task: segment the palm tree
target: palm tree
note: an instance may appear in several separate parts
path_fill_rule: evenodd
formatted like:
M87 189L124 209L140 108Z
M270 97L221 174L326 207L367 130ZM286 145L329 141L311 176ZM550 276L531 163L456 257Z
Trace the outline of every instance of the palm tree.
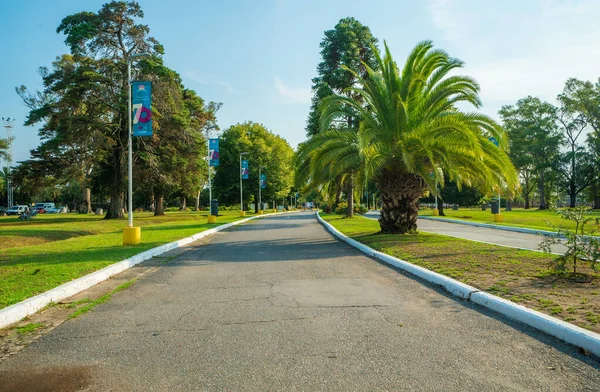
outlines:
M351 167L360 171L361 175L374 181L381 194L382 204L380 224L383 233L403 233L415 231L417 227L418 200L426 190L436 194L435 182L443 186L445 176L459 185L466 184L487 192L504 187L517 188L517 173L507 155L507 140L501 127L489 117L475 112L465 112L457 107L457 103L469 103L477 108L481 106L478 83L468 76L448 75L452 70L462 67L463 62L449 56L445 51L433 49L432 41L423 41L413 48L401 73L385 44L385 54L383 58L377 53L378 72L365 65L368 76L364 78L356 73L357 85L344 94L334 95L322 100L322 128L328 128L334 119L352 107L360 119L358 132L341 131L329 130L306 143L303 158L304 176L314 184L348 171Z

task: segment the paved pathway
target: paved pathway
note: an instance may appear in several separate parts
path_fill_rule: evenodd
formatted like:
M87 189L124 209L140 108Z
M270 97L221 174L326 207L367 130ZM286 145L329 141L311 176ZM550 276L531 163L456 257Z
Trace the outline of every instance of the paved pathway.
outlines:
M436 233L471 240L524 249L539 250L539 245L544 236L524 233L512 232L503 230L472 226L455 223L422 219L418 219L418 230L420 231ZM565 246L556 245L552 247L552 252L563 254L566 250ZM369 211L365 216L372 219L378 219L380 215L380 211Z
M362 391L385 390L420 391L597 391L600 385L600 365L552 338L506 320L469 303L461 302L375 261L331 237L316 221L313 213L299 213L261 219L217 235L208 244L193 248L168 264L142 277L136 284L90 312L64 324L0 365L0 390L46 390L185 391L321 391Z

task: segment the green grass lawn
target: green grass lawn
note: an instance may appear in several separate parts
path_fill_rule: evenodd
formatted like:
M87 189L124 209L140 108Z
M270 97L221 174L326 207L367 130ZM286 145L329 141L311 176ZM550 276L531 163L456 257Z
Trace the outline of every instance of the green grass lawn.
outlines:
M556 212L545 210L541 211L534 209L525 210L516 208L512 211L508 211L501 210L504 221L500 223L494 222L494 218L489 208L485 211L481 211L481 208L461 208L456 211L449 209L444 209L445 216L441 218L464 220L469 221L483 223L531 228L550 231L557 231L553 226L557 227L561 225L568 228L574 228L574 223L560 218ZM433 216L433 209L424 209L419 211L419 216ZM588 227L600 232L600 226L594 221L588 223ZM600 212L596 211L591 214L591 217L600 218Z
M416 235L394 235L380 234L379 222L358 216L348 219L339 215L321 214L323 218L346 235L375 249L428 269L445 275L483 290L573 323L596 332L600 332L600 274L581 264L581 271L587 276L577 278L554 273L548 268L553 256L542 253L492 245L429 233L420 233Z
M217 224L207 224L207 212L168 212L165 216L155 217L150 213L134 213L134 225L142 227L141 244L134 246L122 246L122 230L127 224L127 219L105 220L100 216L71 214L63 215L38 215L33 221L20 221L14 217L4 217L0 218L0 308L11 305L144 251L163 244L177 240L214 227L240 219L238 211L225 211L218 217Z

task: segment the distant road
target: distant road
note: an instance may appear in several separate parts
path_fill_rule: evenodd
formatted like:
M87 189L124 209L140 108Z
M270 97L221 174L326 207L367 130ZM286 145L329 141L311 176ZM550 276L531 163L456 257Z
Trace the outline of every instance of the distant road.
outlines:
M539 245L543 238L541 235L528 234L509 231L471 226L461 224L423 219L418 219L417 225L419 231L429 232L493 244L518 248L534 250L539 250ZM370 211L364 215L368 218L377 220L380 215L380 211ZM567 249L562 246L552 246L553 252L563 254Z
M198 245L169 263L141 277L139 281L90 312L65 323L0 364L0 390L173 391L427 391L597 391L600 384L600 365L555 339L450 296L379 263L334 238L308 212L262 218L214 236L207 245Z

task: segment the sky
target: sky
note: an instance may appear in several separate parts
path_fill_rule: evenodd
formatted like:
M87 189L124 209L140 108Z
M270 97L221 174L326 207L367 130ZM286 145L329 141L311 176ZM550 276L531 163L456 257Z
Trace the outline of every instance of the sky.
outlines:
M149 26L151 33L165 48L165 64L180 74L186 87L193 89L206 101L223 102L223 107L218 113L218 122L222 130L239 122L251 121L261 123L273 132L282 136L294 147L305 139L305 124L310 105L311 83L320 60L319 45L326 30L332 29L341 18L353 16L369 28L381 44L385 39L397 63L402 65L411 49L420 41L427 39L466 63L461 73L474 77L481 84L482 111L496 118L500 108L528 95L536 96L553 103L569 77L596 81L600 75L600 1L594 0L374 0L367 2L363 0L220 0L139 0L146 17L141 21ZM0 116L14 118L13 162L29 159L29 151L40 144L36 127L23 126L28 110L13 89L23 84L33 91L43 89L37 71L40 66L50 66L55 57L68 52L63 36L55 32L64 16L83 11L97 12L106 0L2 0L0 6Z

